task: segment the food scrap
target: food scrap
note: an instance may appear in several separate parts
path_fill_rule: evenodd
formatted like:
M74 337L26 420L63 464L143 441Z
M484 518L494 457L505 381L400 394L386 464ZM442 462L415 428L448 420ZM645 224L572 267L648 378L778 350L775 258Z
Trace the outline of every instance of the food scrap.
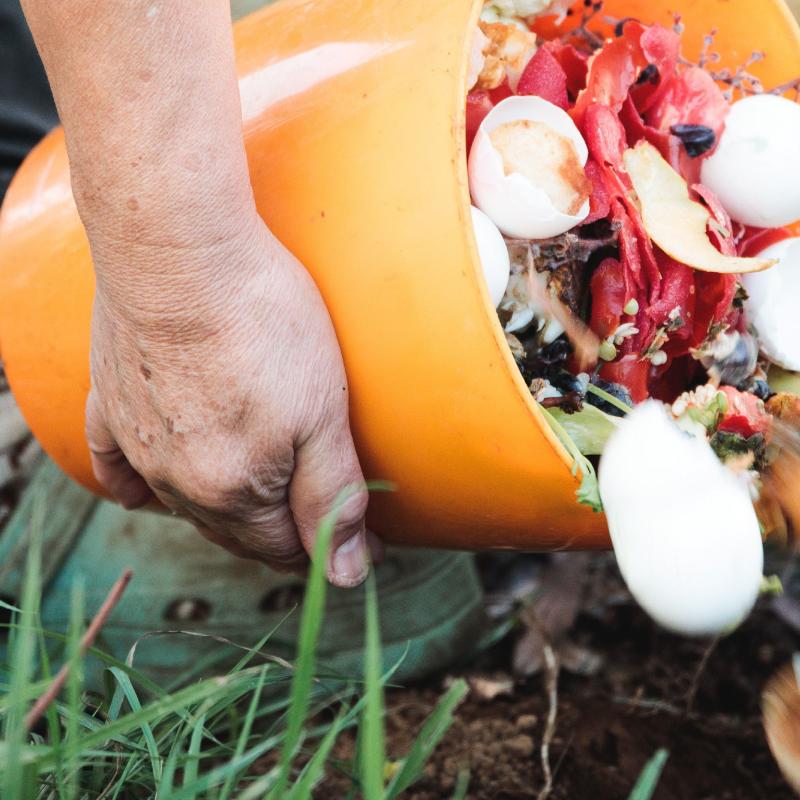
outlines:
M520 372L548 422L573 458L581 479L578 501L605 512L619 565L635 597L655 618L671 629L691 633L716 633L737 625L753 606L761 584L763 533L800 524L800 505L785 497L800 469L800 380L779 394L769 386L774 369L800 370L800 316L794 308L800 289L800 240L785 226L800 219L800 104L764 90L756 79L722 82L706 52L695 65L681 55L681 30L627 19L595 33L588 25L597 15L586 16L575 34L543 42L535 36L537 16L565 13L560 2L496 0L487 3L473 46L467 103L468 171L472 201L506 244L508 264L496 254L483 263L493 302ZM733 88L746 96L734 101Z

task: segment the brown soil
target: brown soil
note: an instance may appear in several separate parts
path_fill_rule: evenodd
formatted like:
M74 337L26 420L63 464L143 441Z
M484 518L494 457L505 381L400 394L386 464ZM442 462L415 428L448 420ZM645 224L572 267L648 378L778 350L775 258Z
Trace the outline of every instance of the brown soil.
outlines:
M603 656L604 665L593 677L565 674L559 676L557 728L549 755L554 774L552 800L615 800L627 798L645 762L661 747L671 753L653 800L789 800L794 797L781 778L766 744L760 718L760 691L767 679L789 660L798 636L772 612L766 600L741 629L714 648L701 675L697 672L709 643L682 639L659 630L632 603L623 600L604 608L583 610L570 634L570 640ZM543 676L516 682L510 695L483 701L474 690L457 712L457 719L427 767L426 775L407 795L417 800L452 797L458 773L469 771L469 798L508 800L537 797L543 785L540 747L549 704ZM434 685L389 691L388 700L387 740L390 755L402 758L442 690L441 680ZM511 662L508 642L483 658L482 670L471 668L466 676L498 677L498 667ZM316 796L323 798L341 798L349 785L332 775ZM696 692L692 710L687 712L687 701L694 685ZM343 742L341 756L353 747Z

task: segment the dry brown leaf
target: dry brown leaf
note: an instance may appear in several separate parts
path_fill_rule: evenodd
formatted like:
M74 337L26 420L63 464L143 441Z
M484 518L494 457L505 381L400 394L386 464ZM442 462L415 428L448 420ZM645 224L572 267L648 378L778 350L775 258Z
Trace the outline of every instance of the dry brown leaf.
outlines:
M580 608L583 595L582 588L589 561L588 555L584 553L555 553L542 579L537 597L533 603L522 612L520 620L525 629L515 645L513 656L513 669L516 674L528 676L536 674L542 670L545 662L545 647L549 641L557 650L566 633L572 628Z
M509 696L513 694L514 686L514 681L509 677L499 678L499 679L482 676L467 677L467 682L471 691L479 700L486 701L490 701L500 696Z
M687 183L666 161L654 146L641 140L635 147L624 151L624 163L639 201L644 226L652 241L676 261L701 271L734 274L762 271L777 263L775 259L740 258L722 255L712 244L706 233L711 215L705 206L691 199Z

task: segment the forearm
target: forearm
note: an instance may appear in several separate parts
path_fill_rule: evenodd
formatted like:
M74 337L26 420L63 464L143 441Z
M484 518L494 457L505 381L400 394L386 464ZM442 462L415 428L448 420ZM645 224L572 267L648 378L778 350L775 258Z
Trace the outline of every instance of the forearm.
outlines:
M46 67L66 135L75 199L93 246L108 249L97 278L124 292L131 284L160 291L163 278L175 285L179 258L171 259L168 253L213 248L235 237L255 213L242 138L240 108L227 0L170 0L127 0L123 3L98 3L93 0L23 0L23 6ZM198 259L186 281L203 281L203 262Z

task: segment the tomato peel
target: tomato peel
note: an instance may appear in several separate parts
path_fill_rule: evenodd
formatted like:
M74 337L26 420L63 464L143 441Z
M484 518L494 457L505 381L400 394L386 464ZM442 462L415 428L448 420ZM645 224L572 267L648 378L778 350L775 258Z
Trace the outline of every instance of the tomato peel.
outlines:
M569 104L567 92L567 77L561 65L547 48L540 47L526 67L521 76L517 88L517 95L536 95L550 102L564 110L568 109Z
M727 400L727 407L717 427L719 431L738 434L746 438L756 434L768 434L772 424L772 417L766 410L763 401L751 393L740 391L730 386L721 386L720 391L724 393Z

